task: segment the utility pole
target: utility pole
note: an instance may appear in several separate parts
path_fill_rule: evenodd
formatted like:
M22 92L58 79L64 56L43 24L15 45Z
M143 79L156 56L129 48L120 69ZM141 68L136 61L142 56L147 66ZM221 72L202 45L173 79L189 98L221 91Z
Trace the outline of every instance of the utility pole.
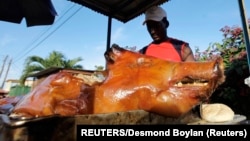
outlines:
M1 79L1 76L5 67L5 64L8 57L8 55L7 55L4 60L3 63L2 68L1 66L0 77Z
M1 89L3 89L7 76L8 75L9 69L11 65L12 59L11 59L8 66L4 79L2 83Z
M249 70L250 72L250 36L249 38L250 34L250 30L249 32L250 25L248 25L246 13L245 8L244 0L238 0L240 10L241 18L243 29L244 36L246 47L247 54L247 58ZM250 87L250 76L244 80L244 83Z
M244 0L239 0L238 3L239 1L239 5L241 17L243 29L244 37L246 46L247 56L247 57L249 69L250 72L250 55L249 57L250 53L250 39L249 35L250 37L249 33L250 35L249 27L248 23L247 18L245 7Z

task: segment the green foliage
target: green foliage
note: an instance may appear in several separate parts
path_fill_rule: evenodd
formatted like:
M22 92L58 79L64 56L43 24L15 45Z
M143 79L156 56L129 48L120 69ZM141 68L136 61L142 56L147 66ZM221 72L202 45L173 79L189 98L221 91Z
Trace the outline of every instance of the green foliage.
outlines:
M96 70L99 71L103 71L104 69L104 67L102 66L95 66Z
M244 36L242 28L235 26L232 27L226 26L220 30L223 34L223 38L222 43L216 43L210 44L208 48L204 52L200 52L198 48L195 50L195 56L197 60L202 61L208 60L212 59L218 55L222 57L225 66L225 70L226 80L222 85L218 87L211 97L210 102L213 103L217 102L226 104L232 108L236 114L241 114L246 115L249 120L250 116L250 105L249 107L250 99L250 88L243 81L250 76L249 71L249 67L247 57L246 45L244 41Z
M22 74L20 79L21 85L24 85L24 83L28 76L30 75L46 69L53 67L67 68L74 69L82 69L83 67L83 66L76 64L84 59L80 58L82 57L79 57L69 60L61 53L56 51L52 51L47 58L43 58L38 56L31 56L27 58L25 62L25 66Z

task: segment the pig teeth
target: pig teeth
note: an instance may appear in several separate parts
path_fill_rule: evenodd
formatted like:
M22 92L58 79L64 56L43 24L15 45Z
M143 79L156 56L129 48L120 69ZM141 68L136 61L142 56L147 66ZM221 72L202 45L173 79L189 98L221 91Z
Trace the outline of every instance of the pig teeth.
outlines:
M184 85L180 82L178 82L177 85L179 87L183 86Z
M178 83L173 86L175 86L179 87L186 86L206 86L209 84L207 83L202 83L196 82L183 84L182 82L178 82Z

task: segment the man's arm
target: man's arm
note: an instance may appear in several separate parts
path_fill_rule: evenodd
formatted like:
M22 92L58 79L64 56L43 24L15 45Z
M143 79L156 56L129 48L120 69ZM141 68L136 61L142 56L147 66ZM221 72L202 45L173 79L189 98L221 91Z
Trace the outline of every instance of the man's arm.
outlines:
M148 46L144 46L143 48L138 51L139 53L144 54L146 53L146 50Z
M183 60L184 62L189 61L196 61L194 57L193 53L191 49L188 45L186 45L183 50L183 56L182 54Z

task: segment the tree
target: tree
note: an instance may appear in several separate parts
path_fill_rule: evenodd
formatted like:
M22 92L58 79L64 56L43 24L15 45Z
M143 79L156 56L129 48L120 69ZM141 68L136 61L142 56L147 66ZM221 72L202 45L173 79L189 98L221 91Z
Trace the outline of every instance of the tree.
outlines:
M82 57L78 57L71 60L67 60L67 58L61 53L57 51L52 51L47 58L42 58L38 56L32 56L28 57L25 61L25 65L24 69L20 78L20 83L22 86L29 75L30 75L46 69L53 67L67 68L76 69L82 69L83 67L83 66L76 64L84 59L80 58Z
M242 28L238 26L234 26L230 27L226 26L219 30L223 33L223 37L222 43L214 43L210 44L208 48L204 52L200 52L198 48L196 49L195 54L196 59L200 61L212 59L218 55L222 57L225 67L225 73L226 79L224 83L217 88L211 97L210 102L214 103L218 102L223 103L229 106L233 109L235 113L240 114L246 115L249 120L250 116L250 109L249 105L250 101L250 88L243 81L250 76L249 68L247 58L246 45L244 41L244 36ZM249 24L250 26L250 20L248 20Z
M104 69L104 67L102 66L95 66L96 70L99 71L103 71Z

